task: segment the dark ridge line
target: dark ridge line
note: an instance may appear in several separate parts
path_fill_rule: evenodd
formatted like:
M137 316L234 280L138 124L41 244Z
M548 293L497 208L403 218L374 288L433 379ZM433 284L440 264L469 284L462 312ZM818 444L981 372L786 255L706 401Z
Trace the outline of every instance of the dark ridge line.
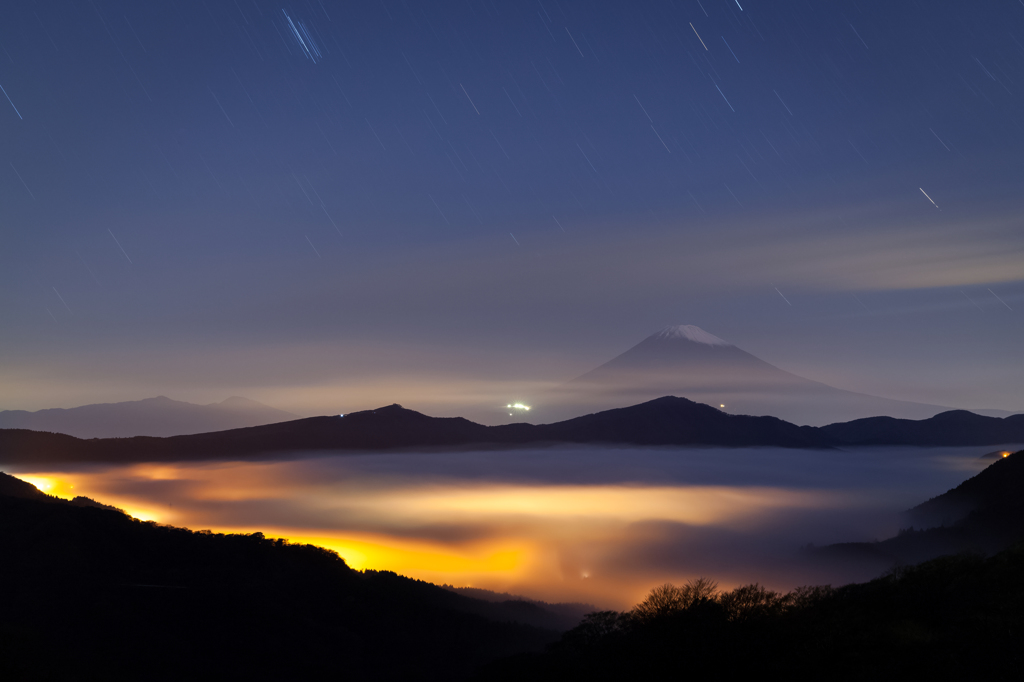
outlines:
M1024 443L1024 414L1001 418L981 416L964 410L949 411L921 420L874 417L820 427L798 426L775 417L728 414L708 405L671 395L637 405L599 412L556 423L536 425L526 423L486 426L461 418L434 418L396 405L339 416L323 416L224 431L179 436L83 439L62 434L16 429L0 429L0 463L184 461L218 459L263 459L284 453L323 452L363 452L453 449L512 449L561 445L646 446L776 447L825 450L854 446L892 445L909 446L962 446Z

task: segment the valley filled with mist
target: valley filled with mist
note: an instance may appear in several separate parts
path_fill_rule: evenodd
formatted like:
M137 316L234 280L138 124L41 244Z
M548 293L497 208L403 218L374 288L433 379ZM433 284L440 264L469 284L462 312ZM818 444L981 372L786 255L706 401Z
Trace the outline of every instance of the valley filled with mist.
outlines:
M624 609L655 585L713 575L723 586L757 582L782 590L818 583L840 584L870 579L892 566L872 562L827 562L801 551L804 546L881 540L912 524L902 513L981 471L992 461L980 458L990 447L928 448L873 447L838 450L763 448L552 447L494 451L372 453L368 454L298 453L263 462L203 461L35 468L24 464L5 468L50 494L91 497L161 524L239 533L260 532L334 549L355 569L389 570L438 584L477 587L555 602L577 601Z

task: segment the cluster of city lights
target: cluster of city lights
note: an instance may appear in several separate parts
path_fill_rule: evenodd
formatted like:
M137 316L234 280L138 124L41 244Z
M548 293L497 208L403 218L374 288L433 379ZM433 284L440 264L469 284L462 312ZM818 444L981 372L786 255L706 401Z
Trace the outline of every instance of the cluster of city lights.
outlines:
M516 403L512 404L507 404L507 409L526 411L528 411L531 409L530 406L520 403ZM508 414L511 416L515 413L511 412Z

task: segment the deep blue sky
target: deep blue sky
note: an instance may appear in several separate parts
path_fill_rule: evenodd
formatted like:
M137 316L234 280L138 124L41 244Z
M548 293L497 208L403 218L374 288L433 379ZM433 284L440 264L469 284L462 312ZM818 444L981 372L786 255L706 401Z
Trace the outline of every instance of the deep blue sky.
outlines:
M653 2L364 2L229 0L154 3L57 0L5 5L0 17L0 307L0 408L35 408L157 395L213 401L237 392L300 412L347 410L396 400L437 414L506 395L529 400L532 382L569 380L667 324L696 324L786 369L845 388L954 406L1022 409L1024 278L1024 2L864 2L665 1Z

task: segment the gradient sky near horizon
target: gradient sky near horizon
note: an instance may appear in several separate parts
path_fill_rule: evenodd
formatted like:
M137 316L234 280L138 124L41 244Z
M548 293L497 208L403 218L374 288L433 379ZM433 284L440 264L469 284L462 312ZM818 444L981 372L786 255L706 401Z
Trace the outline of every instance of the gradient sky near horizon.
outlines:
M0 409L36 409L164 395L204 403L239 394L302 414L345 412L393 402L438 415L504 402L581 374L668 324L695 324L789 371L846 389L949 406L1022 410L1024 286L1024 3L712 0L491 2L176 0L164 3L42 0L4 5L0 28Z

